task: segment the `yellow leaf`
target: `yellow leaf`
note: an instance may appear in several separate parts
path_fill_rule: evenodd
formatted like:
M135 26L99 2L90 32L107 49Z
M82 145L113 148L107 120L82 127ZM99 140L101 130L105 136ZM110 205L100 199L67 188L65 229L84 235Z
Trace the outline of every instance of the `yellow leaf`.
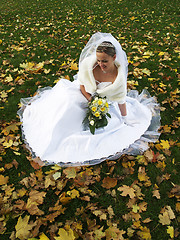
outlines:
M77 197L77 199L80 195L79 196L79 191L78 191L74 189L72 191L68 191L67 194L73 199Z
M11 147L13 144L13 142L11 138L9 141L5 141L3 144L4 147L7 148Z
M146 74L146 75L150 76L151 73L149 69L145 68L143 70L142 68L142 73Z
M163 149L169 149L170 147L168 140L161 140L160 146L161 145Z
M64 169L63 172L66 176L68 178L75 178L76 176L76 172L75 168L71 167Z
M49 240L49 238L43 233L39 236L39 240Z
M6 77L5 82L9 82L13 81L13 79L11 75L10 76L10 73L8 77Z
M137 18L133 16L130 18L132 21Z
M94 231L95 235L95 240L99 240L103 238L104 236L105 238L105 232L103 232L103 227L101 227L101 228Z
M56 240L74 240L75 238L74 233L72 229L70 229L66 231L65 229L61 228L60 228L58 232L59 236L60 237L55 237Z
M74 70L78 70L78 66L77 63L72 62L70 65L70 69Z
M137 234L144 240L151 240L151 236L150 231L147 227L141 227L141 229L140 227L141 231L138 231Z
M52 70L50 69L46 70L48 69L44 69L44 73L47 74Z
M0 97L3 98L7 98L8 96L8 94L3 90L0 94L2 95Z
M167 229L167 233L171 236L169 237L174 238L174 228L172 226L168 226Z
M7 184L7 183L9 179L9 177L8 176L4 177L3 175L0 175L0 185L2 185Z
M140 209L138 205L136 204L137 205L133 205L133 207L132 211L135 213L137 213L139 209Z
M16 231L16 238L19 238L20 240L24 240L28 239L29 236L33 227L35 226L34 223L28 224L30 216L27 216L27 214L24 218L24 219L20 216L18 219L18 221L15 227Z
M56 180L61 177L61 172L57 172L54 174L53 175L54 180Z
M161 56L165 54L165 52L161 52L157 55Z
M0 39L0 44L2 44L2 39Z
M21 125L21 123L20 122L17 122L13 123L6 127L2 130L2 133L4 133L4 135L8 135L10 132L14 132L18 130L19 128L17 127Z

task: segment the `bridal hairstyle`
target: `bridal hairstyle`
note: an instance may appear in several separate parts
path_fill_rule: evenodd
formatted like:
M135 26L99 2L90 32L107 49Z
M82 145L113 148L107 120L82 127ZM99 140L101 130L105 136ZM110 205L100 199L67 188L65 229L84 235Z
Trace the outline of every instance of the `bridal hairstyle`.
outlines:
M103 53L103 52L112 57L114 57L114 56L116 53L115 47L114 46L111 42L107 41L104 41L97 47L96 52Z

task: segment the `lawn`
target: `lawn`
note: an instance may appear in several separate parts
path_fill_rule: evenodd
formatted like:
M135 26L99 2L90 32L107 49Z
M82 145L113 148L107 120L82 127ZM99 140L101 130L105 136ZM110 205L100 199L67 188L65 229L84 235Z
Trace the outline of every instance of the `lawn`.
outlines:
M105 239L121 240L125 239L160 240L179 239L178 227L180 220L180 186L179 169L180 165L179 138L180 113L179 108L179 87L180 83L178 70L180 49L178 45L179 33L179 1L157 0L92 0L76 1L68 0L64 1L52 0L0 0L0 101L1 116L0 161L0 239L5 240L12 239L68 240L77 239L94 240ZM95 166L65 168L55 165L42 167L37 161L33 161L21 138L20 121L16 112L20 107L20 99L31 96L40 88L54 85L61 78L66 78L73 82L73 75L77 74L79 54L92 34L98 31L110 33L119 40L128 57L129 65L128 88L142 91L145 87L151 95L156 97L161 106L161 126L159 130L161 134L159 141L149 145L149 149L142 155L134 156L125 155L116 161L107 161Z

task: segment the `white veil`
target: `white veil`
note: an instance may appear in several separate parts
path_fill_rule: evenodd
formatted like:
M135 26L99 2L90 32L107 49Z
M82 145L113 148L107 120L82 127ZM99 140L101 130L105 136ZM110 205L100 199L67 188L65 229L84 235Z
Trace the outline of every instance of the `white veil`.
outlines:
M82 51L80 55L79 62L79 69L81 68L81 64L85 58L96 55L96 50L99 45L104 41L108 41L112 43L114 45L116 53L116 57L115 61L119 63L124 69L124 70L127 75L128 69L128 62L126 54L122 49L122 48L119 42L109 33L104 33L98 32L94 34L93 34L86 45Z

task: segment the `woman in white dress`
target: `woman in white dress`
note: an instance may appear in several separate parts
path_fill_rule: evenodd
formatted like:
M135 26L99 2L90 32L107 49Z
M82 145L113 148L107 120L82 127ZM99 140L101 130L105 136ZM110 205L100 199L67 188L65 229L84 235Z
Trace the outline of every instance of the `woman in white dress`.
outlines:
M79 66L79 71L73 83L63 78L52 88L46 88L39 90L35 97L20 100L23 105L18 112L22 125L23 138L28 148L34 157L38 157L47 164L56 164L72 166L95 164L99 163L107 159L117 159L123 154L137 154L141 153L148 148L148 142L156 142L159 136L158 129L160 125L160 115L159 106L154 98L152 98L145 89L140 95L134 90L127 93L127 70L128 64L126 55L118 41L110 34L98 32L92 36L80 55ZM112 118L108 118L108 125L102 128L96 129L95 134L91 134L89 129L84 130L82 122L86 114L86 108L94 93L98 93L101 97L106 97L109 103L109 112Z

